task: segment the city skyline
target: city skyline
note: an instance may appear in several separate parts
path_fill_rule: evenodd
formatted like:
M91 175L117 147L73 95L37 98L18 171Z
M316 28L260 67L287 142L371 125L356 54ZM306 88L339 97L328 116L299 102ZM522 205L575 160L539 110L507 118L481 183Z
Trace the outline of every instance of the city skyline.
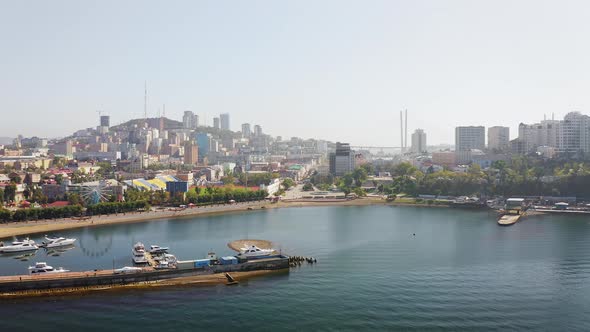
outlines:
M351 142L356 145L399 145L398 111L408 108L408 131L422 127L428 134L430 144L453 143L453 129L458 126L509 126L512 134L517 133L519 123L539 122L545 116L559 118L572 111L589 112L590 101L585 89L590 81L589 48L580 42L590 30L584 16L589 4L578 2L569 6L533 1L475 4L463 1L408 3L380 0L371 4L334 2L266 3L263 10L253 4L235 2L232 7L211 3L179 3L174 6L146 2L139 17L133 4L107 2L91 7L71 1L60 1L49 4L38 2L33 10L26 4L12 3L4 8L1 22L6 52L0 55L3 77L0 84L0 112L3 117L2 136L64 137L79 129L93 127L98 109L110 116L112 125L144 116L144 85L147 80L147 112L151 118L166 110L166 117L180 120L184 111L190 110L202 117L202 123L212 126L214 116L230 112L234 131L243 122L259 123L271 135L292 136Z

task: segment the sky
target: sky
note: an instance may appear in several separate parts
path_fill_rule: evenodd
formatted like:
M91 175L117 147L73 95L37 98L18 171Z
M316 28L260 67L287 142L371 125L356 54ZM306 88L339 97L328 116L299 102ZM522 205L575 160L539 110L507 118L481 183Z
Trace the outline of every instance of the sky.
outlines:
M511 139L517 136L517 124L537 122L554 113L557 120L572 110L590 114L590 21L588 17L590 1L497 0L493 1L414 0L358 1L333 0L256 1L0 1L0 136L62 137L98 124L98 110L111 116L112 125L144 116L144 83L148 89L148 117L157 116L166 104L166 117L181 120L185 109L199 114L202 123L212 124L212 118L227 111L231 115L231 129L238 131L242 123L260 124L265 133L287 137L318 138L361 145L400 146L399 111L408 109L408 132L420 127L426 131L429 144L453 143L456 125L511 126Z

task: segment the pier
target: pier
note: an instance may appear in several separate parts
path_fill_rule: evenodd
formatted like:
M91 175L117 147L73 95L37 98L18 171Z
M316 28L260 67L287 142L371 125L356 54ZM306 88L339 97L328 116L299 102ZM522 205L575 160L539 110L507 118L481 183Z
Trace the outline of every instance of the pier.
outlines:
M48 293L52 290L60 290L64 292L74 292L78 289L105 289L133 285L142 285L154 283L160 284L162 283L179 285L197 283L216 283L227 280L225 274L229 272L235 277L241 273L252 274L261 274L268 272L289 269L289 256L276 256L265 259L259 259L236 264L222 265L212 265L204 267L177 268L156 270L152 267L146 267L136 272L122 273L115 273L115 270L101 270L81 272L69 272L40 275L21 275L0 277L0 297L21 296L27 296L31 294Z

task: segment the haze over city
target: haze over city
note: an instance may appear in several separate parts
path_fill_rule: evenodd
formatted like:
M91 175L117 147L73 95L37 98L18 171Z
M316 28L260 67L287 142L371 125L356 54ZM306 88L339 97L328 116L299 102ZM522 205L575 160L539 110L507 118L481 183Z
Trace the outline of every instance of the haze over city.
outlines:
M148 117L160 114L165 103L167 117L179 120L186 109L199 114L208 125L218 113L231 112L233 131L243 122L260 123L269 134L345 141L360 145L399 145L399 110L409 109L408 129L423 128L428 134L429 144L453 143L456 125L511 126L511 138L515 138L519 122L534 123L553 113L560 119L569 111L588 111L590 103L587 91L590 82L589 47L585 41L590 29L587 18L588 2L504 1L485 2L459 1L375 1L369 2L327 1L269 2L261 1L222 3L188 1L171 3L105 1L91 4L72 1L54 1L37 3L7 2L0 13L0 29L4 47L0 55L0 113L2 117L2 136L35 135L49 138L67 136L79 129L96 126L97 109L111 116L114 124L143 116L144 82L148 83Z

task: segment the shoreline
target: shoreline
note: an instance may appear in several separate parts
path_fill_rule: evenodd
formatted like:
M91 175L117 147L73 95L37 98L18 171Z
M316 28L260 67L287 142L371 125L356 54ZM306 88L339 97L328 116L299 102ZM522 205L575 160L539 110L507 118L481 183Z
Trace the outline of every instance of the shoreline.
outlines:
M158 211L126 213L94 216L84 220L68 219L15 222L0 224L0 240L16 236L33 235L80 228L153 221L164 219L170 219L238 213L256 210L301 207L326 206L370 206L377 205L449 208L444 205L433 205L417 203L389 202L380 198L359 198L354 200L331 200L327 201L317 200L303 200L283 201L276 203L264 202L253 202L229 204L190 208L180 211L162 210Z

